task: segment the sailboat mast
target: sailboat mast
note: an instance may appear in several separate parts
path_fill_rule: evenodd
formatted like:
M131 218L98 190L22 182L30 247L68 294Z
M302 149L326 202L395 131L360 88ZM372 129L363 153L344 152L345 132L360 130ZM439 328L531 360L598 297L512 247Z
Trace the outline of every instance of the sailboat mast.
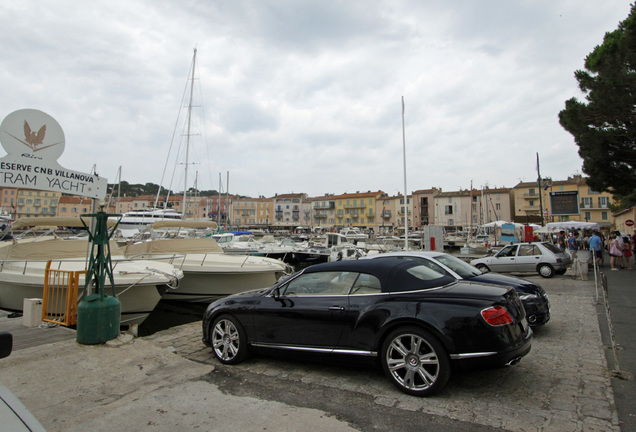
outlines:
M403 140L403 161L404 183L404 198L405 230L405 244L404 246L405 250L409 250L408 239L408 222L407 189L406 163L406 158L405 135L405 126L404 113L405 109L404 102L404 98L402 95L402 118Z
M470 229L468 237L469 240L472 240L473 234L473 183L471 179L470 188L470 223L469 225Z
M193 56L191 76L190 95L189 103L188 108L187 127L186 140L186 156L185 163L184 184L183 201L183 205L182 218L186 219L186 205L188 177L189 151L190 133L191 123L192 105L193 95L194 81L196 58L197 49L195 47Z
M229 202L229 171L226 172L227 177L226 184L226 199L225 203L226 207L226 223L229 227L230 225L230 221L233 220L233 214L231 220L230 217L230 212L231 208Z
M543 202L542 198L543 194L541 180L540 170L539 159L539 155L537 151L536 155L537 163L537 170L539 195L540 207L540 213L541 227L545 226L543 210Z

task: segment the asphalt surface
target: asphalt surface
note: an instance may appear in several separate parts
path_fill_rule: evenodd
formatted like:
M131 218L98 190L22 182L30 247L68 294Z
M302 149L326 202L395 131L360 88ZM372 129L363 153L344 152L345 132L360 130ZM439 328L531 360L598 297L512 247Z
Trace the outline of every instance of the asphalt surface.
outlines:
M599 320L605 346L608 366L612 377L611 381L619 419L621 431L626 432L636 431L636 384L634 380L636 372L636 339L634 335L636 320L636 266L632 264L633 270L627 270L611 271L608 266L601 268L601 272L606 275L607 283L607 292L606 296L609 306L603 301L599 306ZM611 327L606 318L608 311L611 318Z
M217 363L208 347L202 346L200 322L182 325L141 338L124 337L104 345L84 346L70 340L17 350L9 357L0 361L0 381L15 393L49 431L163 431L186 430L213 431L440 431L555 431L616 432L634 431L634 385L629 376L634 369L634 349L630 332L634 322L632 290L635 271L608 272L608 294L613 331L608 331L602 288L597 289L591 274L588 282L565 276L543 279L537 276L527 277L541 284L549 295L552 306L552 320L536 331L531 352L518 364L508 368L460 373L453 376L444 390L434 397L420 398L406 395L395 389L374 364L355 359L323 357L292 357L285 355L257 355L238 365L228 366ZM618 370L609 336L612 332L618 343Z

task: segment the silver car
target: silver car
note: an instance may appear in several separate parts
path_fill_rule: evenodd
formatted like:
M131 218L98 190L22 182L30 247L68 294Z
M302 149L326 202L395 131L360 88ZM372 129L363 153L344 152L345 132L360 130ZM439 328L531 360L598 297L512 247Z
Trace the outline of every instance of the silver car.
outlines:
M10 390L0 383L0 420L1 430L5 431L20 432L47 432L44 428L33 415ZM9 356L12 350L13 344L13 336L9 333L0 333L0 359Z
M535 243L519 243L506 246L493 256L472 260L471 264L483 271L506 272L537 272L544 277L549 278L557 274L563 274L572 261L569 255L551 243L545 242L537 242Z

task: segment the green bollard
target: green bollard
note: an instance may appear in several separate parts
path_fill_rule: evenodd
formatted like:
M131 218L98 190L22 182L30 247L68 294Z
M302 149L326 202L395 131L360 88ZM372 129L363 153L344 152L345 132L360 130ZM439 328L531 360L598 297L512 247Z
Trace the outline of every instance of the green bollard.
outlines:
M118 337L120 325L120 302L117 298L107 295L93 294L88 296L79 303L77 310L77 326L76 341L81 344L101 344Z

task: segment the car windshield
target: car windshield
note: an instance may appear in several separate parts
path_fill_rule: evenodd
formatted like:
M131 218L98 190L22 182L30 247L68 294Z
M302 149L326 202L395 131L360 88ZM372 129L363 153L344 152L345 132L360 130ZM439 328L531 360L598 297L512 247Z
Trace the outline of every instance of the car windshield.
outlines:
M483 274L480 270L460 259L451 255L443 254L435 257L435 261L436 260L448 267L456 273L463 278L469 278Z

